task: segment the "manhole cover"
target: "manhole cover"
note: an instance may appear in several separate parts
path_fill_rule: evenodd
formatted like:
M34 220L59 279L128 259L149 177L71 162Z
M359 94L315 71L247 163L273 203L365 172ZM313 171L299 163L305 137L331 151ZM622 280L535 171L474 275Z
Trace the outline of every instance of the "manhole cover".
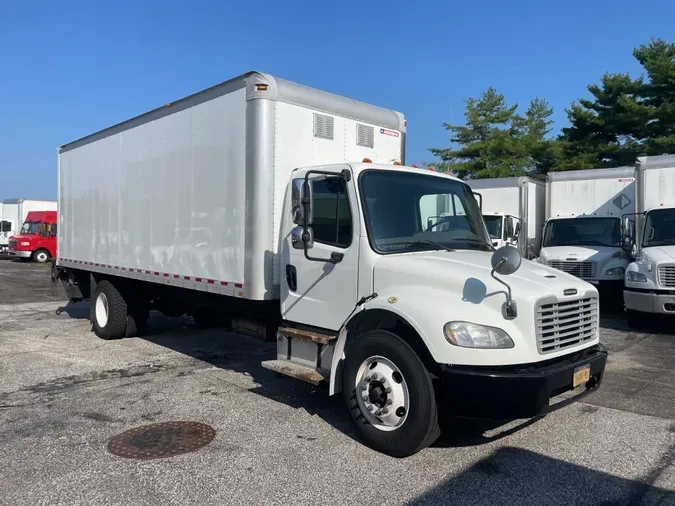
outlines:
M165 458L194 451L208 444L214 439L216 432L211 426L196 422L177 421L152 424L131 429L111 438L108 444L108 452L121 457L146 460L148 459Z

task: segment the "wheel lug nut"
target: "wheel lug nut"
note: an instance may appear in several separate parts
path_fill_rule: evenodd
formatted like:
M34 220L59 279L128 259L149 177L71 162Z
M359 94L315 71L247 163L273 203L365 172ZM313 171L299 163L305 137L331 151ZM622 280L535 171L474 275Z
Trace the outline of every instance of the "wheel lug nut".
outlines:
M377 410L375 413L376 416L379 416L382 412L381 410Z
M375 380L379 377L378 376L377 373L373 373L372 375L372 379Z
M373 411L373 407L372 405L368 405L367 408L369 411Z
M362 400L365 402L369 401L368 400L368 396L364 396L366 395L362 396Z
M392 399L387 399L386 403L387 405L391 405L393 403Z
M389 387L387 387L385 391L387 392L385 393L391 393L391 388Z
M388 412L388 408L384 407L384 409L383 407L381 411L383 414L387 414Z
M366 376L365 379L366 382L370 382L371 378L370 376Z
M367 389L367 385L365 383L361 385L361 390L365 390Z

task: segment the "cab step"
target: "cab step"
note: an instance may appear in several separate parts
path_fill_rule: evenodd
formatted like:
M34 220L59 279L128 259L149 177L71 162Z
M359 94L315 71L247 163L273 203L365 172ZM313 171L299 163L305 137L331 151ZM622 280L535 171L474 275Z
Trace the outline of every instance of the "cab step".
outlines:
M326 345L337 338L337 335L319 333L311 331L299 329L291 327L280 327L277 332L288 339L294 339L306 341L311 341L317 344Z
M284 375L315 385L317 385L325 379L324 376L314 369L309 367L307 367L285 360L271 360L260 363L262 367L280 374Z

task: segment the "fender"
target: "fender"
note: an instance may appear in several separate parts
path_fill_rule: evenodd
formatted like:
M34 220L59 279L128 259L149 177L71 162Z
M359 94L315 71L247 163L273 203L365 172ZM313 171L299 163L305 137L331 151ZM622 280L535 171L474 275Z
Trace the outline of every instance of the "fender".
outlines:
M350 323L359 315L365 311L382 310L395 315L404 320L412 326L421 338L431 353L430 341L427 335L423 332L421 327L417 321L410 315L410 311L406 309L406 304L400 303L397 297L389 293L382 293L372 300L363 305L359 310L354 312L343 324L339 333L333 354L330 372L329 391L329 395L333 395L341 391L341 365L346 356L344 352L349 332L348 328ZM390 302L390 300L395 300L395 302Z

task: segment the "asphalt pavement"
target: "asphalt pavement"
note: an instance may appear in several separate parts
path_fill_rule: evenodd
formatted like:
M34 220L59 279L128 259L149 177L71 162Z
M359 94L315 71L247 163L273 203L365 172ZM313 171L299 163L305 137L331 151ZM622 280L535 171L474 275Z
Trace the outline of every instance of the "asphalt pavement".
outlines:
M0 260L0 505L43 505L410 504L541 505L675 505L675 332L636 333L627 329L620 312L603 318L601 339L611 351L604 383L595 394L536 421L516 421L503 425L454 420L436 445L406 459L391 458L364 447L353 427L340 396L330 398L325 387L313 387L262 369L259 362L274 357L274 345L221 330L198 330L190 319L169 319L153 312L147 337L105 342L91 334L86 305L67 306L61 287L52 292L48 268ZM163 421L193 421L208 424L217 431L213 442L194 452L159 460L131 460L107 452L108 439L128 429Z

